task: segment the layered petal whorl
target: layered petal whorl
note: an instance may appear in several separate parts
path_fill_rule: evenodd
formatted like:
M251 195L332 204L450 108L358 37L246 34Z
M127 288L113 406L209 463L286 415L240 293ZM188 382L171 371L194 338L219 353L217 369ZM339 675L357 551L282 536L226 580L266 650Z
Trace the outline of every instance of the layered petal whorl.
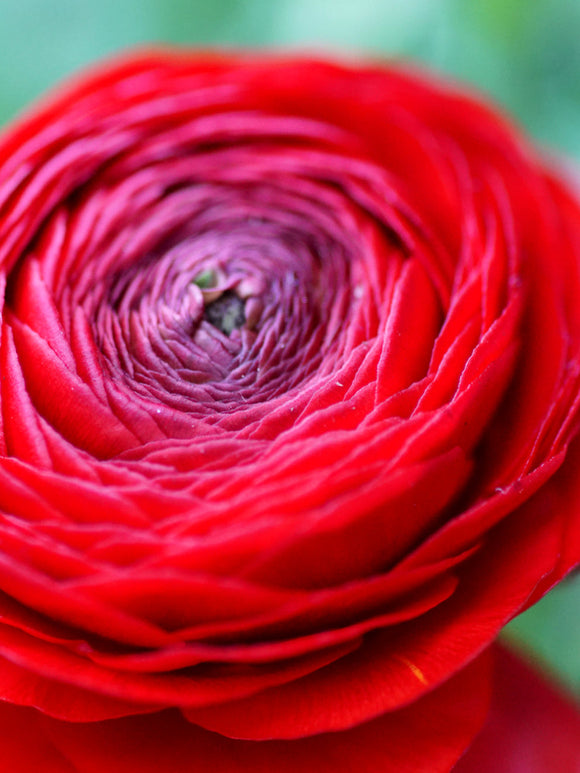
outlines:
M577 471L580 346L578 206L510 125L471 99L396 69L337 65L304 60L155 53L113 64L73 84L8 131L0 143L0 256L3 285L0 492L0 697L64 720L93 721L178 707L189 722L233 738L288 739L353 728L421 699L476 657L505 622L564 575L580 557Z

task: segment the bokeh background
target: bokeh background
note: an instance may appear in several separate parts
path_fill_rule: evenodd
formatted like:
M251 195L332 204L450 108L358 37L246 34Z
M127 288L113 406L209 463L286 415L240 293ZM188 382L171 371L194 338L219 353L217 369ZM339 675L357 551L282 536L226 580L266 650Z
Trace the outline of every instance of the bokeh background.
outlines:
M288 48L319 52L380 55L388 58L411 59L474 87L507 109L549 153L571 158L580 166L580 0L0 0L0 124L5 124L39 94L85 64L128 47L155 42L200 46ZM531 653L580 697L580 576L566 581L508 627L504 635Z

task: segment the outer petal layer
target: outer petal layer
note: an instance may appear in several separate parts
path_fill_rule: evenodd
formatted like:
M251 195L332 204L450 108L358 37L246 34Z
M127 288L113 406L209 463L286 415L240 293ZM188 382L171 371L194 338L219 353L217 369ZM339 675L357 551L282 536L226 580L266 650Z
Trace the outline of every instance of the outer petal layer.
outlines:
M454 773L537 773L577 773L580 769L580 705L548 683L546 679L533 671L530 666L503 648L496 647L494 686L490 712L483 729L463 758L453 769Z
M427 769L436 773L447 772L484 722L488 699L489 658L483 657L438 690L399 712L389 714L341 734L323 734L316 737L292 742L268 741L258 743L232 740L198 728L185 721L176 711L82 725L53 720L29 709L0 704L0 741L4 760L12 773L28 773L35 769L61 773L199 773L211 770L220 773L294 773L297 769L310 773L375 773L380 770L419 773Z

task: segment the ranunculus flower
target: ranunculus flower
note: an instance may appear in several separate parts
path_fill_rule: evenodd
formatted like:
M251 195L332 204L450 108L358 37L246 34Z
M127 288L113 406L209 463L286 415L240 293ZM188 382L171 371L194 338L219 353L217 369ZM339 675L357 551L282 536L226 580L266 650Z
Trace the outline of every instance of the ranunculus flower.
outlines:
M493 681L491 642L505 622L553 587L580 559L580 211L572 196L508 122L470 98L413 75L377 64L359 67L283 58L150 53L94 70L8 129L0 142L0 264L2 272L0 526L0 748L9 773L99 773L448 771L485 725ZM509 720L499 696L482 739ZM578 749L568 732L569 758L574 766ZM562 710L571 729L575 712Z

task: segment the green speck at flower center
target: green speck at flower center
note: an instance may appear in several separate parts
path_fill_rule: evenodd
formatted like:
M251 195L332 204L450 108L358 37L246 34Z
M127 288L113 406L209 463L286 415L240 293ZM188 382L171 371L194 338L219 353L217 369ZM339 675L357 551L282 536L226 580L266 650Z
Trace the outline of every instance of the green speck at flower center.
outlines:
M207 289L216 286L217 282L217 277L215 272L210 269L207 269L195 277L194 282L200 289Z

